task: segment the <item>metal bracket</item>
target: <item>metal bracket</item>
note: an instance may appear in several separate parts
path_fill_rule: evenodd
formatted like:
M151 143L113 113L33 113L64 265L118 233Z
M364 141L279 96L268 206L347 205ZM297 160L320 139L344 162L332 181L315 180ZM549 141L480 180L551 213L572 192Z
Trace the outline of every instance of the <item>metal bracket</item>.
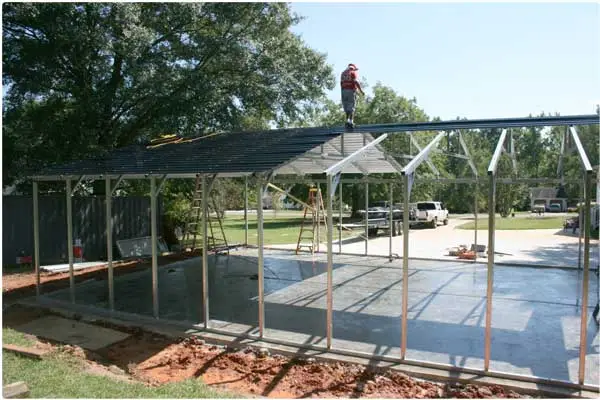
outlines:
M425 161L436 177L440 177L440 173L439 171L434 165L429 158L426 158ZM416 148L418 152L418 154L422 152L422 148L418 143L412 134L408 137L410 137L411 142Z
M363 153L370 148L375 146L387 138L387 134L384 134L375 139L350 155L342 160L338 162L324 171L326 175L334 175L338 172L342 170L345 164L350 163L357 158Z
M457 131L460 145L464 152L467 157L467 160L472 171L475 177L478 177L478 173L475 165L472 159L469 151L465 141L464 140L460 131Z
M404 175L408 175L413 173L422 162L427 162L429 154L434 148L436 148L444 135L444 132L440 132L426 147L419 151L419 152L403 169L401 173Z
M492 158L488 167L488 175L495 175L497 170L498 163L503 149L507 134L507 129L503 129L500 137L498 141L494 152Z
M123 181L124 176L122 175L120 175L117 180L115 184L111 189L110 193L111 197L115 192L120 183Z
M71 196L73 196L75 192L81 184L85 178L85 175L82 175L74 186L72 187L71 192L71 193L68 194Z
M158 196L158 195L162 189L167 179L167 175L163 175L162 178L159 178L154 193L150 193L155 197Z

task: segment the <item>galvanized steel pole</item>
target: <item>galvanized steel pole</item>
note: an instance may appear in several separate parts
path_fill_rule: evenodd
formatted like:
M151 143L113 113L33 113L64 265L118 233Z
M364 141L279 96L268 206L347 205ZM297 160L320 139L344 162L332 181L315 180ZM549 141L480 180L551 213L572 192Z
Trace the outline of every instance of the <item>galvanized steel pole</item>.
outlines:
M328 174L327 179L327 327L326 331L327 337L326 344L327 342L327 349L331 349L332 335L332 281L333 259L333 215L332 217L333 209L332 176Z
M39 250L40 246L39 239L39 203L38 182L34 180L33 185L33 219L34 241L34 262L36 277L36 296L40 296L41 292L40 273L40 269Z
M202 175L202 180L201 184L202 192L202 285L203 307L203 315L204 327L206 330L209 326L210 317L209 310L209 298L208 275L208 242L207 238L208 234L208 184L206 175Z
M105 179L105 195L106 231L107 251L108 273L109 310L114 311L114 282L113 259L113 248L112 233L113 229L112 222L112 194L111 179L107 176Z
M316 238L316 242L315 247L317 248L313 248L313 252L317 252L319 251L320 243L320 227L321 207L322 207L321 203L322 193L321 194L320 184L317 184L317 195L315 200L316 204Z
M244 199L244 222L245 230L244 241L246 248L248 245L248 176L245 177Z
M392 259L392 247L393 231L395 230L393 224L394 224L393 215L393 187L392 183L389 183L389 196L390 194L389 201L389 260L391 263Z
M258 311L259 335L262 338L264 334L264 328L265 324L264 317L264 250L263 213L263 207L262 196L264 188L264 184L262 178L258 182L257 205L257 227L258 233L257 237L258 255L258 303L259 309Z
M158 276L157 231L157 196L156 177L152 176L150 180L151 186L150 190L151 202L151 225L152 269L152 287L153 309L153 315L157 320L159 317L159 307L158 284Z
M368 249L369 231L368 227L369 221L368 211L369 185L367 181L365 184L365 255L368 255Z
M340 179L338 184L339 186L339 227L338 231L339 231L338 253L341 254L342 250L342 234L343 214L343 210L342 189L342 178L340 175Z
M72 210L72 184L70 179L66 179L66 202L67 224L67 245L69 268L69 276L70 298L71 303L75 303L75 292L74 269L73 244L73 233Z
M584 206L585 190L586 190L585 185L585 180L586 178L584 174L584 177L580 186L580 198L578 210L579 212L579 219L578 223L579 227L578 238L578 269L582 269L582 256L581 252L582 248L582 238L584 230L582 226L582 220L584 220L584 208L581 206Z
M409 223L410 225L409 216L409 175L403 175L403 225L403 276L402 280L403 284L402 293L402 313L401 336L401 358L406 359L407 337L407 324L408 302L408 278L409 256Z
M477 259L478 251L477 253L478 239L478 198L479 186L477 182L474 185L474 217L475 221L474 240L474 244L475 248L474 261L478 260Z
M494 253L495 249L495 188L496 190L495 174L493 173L489 175L489 187L488 210L488 256L487 277L486 310L484 348L484 371L489 371L491 348L491 334L492 306L493 284Z
M585 203L583 212L584 228L584 264L583 271L581 315L579 364L579 384L583 385L585 381L585 366L587 346L587 314L589 286L590 246L591 212L591 172L585 174L584 181L584 193ZM581 220L580 225L581 228Z

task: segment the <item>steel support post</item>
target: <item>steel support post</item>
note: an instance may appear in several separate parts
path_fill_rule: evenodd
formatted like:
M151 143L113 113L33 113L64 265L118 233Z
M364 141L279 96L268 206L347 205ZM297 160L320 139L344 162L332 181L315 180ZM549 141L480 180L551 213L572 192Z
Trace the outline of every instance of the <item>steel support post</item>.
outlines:
M393 222L394 224L393 217L393 187L392 183L389 183L389 217L389 260L391 263L392 259L392 252L393 228Z
M403 177L403 227L403 276L402 281L403 285L402 292L402 314L401 337L401 358L406 359L407 335L407 324L408 302L408 277L409 255L409 223L410 225L409 216L409 175L404 174Z
M478 239L478 200L479 186L477 182L475 182L474 185L474 218L475 222L474 239L475 252L474 257L474 262L476 262L478 253L477 251Z
M112 220L112 193L111 180L108 176L105 180L105 199L106 229L107 251L108 273L108 285L109 309L114 312L114 282L113 259L113 246L112 233L113 229Z
M583 230L582 221L584 218L584 211L582 207L584 203L585 193L585 178L586 180L585 173L583 179L580 185L580 190L579 213L579 219L578 226L579 224L578 241L578 269L582 269L582 239L584 228Z
M209 310L209 298L208 275L208 211L208 178L206 175L202 175L201 187L202 191L202 286L203 308L203 315L204 327L206 330L209 326L210 317Z
M151 234L152 268L152 288L153 310L153 315L157 320L159 317L159 306L158 283L158 266L157 231L157 192L156 177L152 176L150 179L151 186L150 190L151 202Z
M369 228L368 225L369 224L368 207L369 189L369 185L367 181L365 184L365 255L368 255Z
M262 178L258 182L257 205L257 228L258 264L258 305L259 307L258 312L259 334L261 338L264 336L264 327L265 323L264 318L264 250L263 213L262 195L264 190L264 184Z
M244 241L246 248L248 245L248 176L245 177L244 199L244 220L245 232Z
M39 203L38 182L34 181L33 184L33 222L34 244L34 262L36 277L36 296L40 296L41 292L40 273L40 267L39 250L40 246L39 233Z
M589 281L590 251L591 210L591 173L585 173L584 180L584 195L585 203L583 212L584 228L584 260L582 290L581 319L580 336L579 363L579 384L583 385L585 381L585 367L587 344L587 319L588 303Z
M69 276L70 298L71 303L75 303L75 291L74 268L73 245L73 232L72 209L72 183L70 179L66 179L66 202L67 224L67 245L69 268Z
M486 310L484 348L484 371L489 371L491 348L491 332L492 310L493 280L493 275L495 248L495 211L496 179L495 174L490 174L489 177L488 220L488 254L487 277Z
M321 240L320 239L320 230L321 206L322 208L321 201L322 195L320 187L320 184L317 184L317 195L315 200L316 202L316 245L315 243L316 248L313 248L313 252L318 252L319 250Z
M342 235L343 213L343 209L342 188L342 178L340 175L340 179L338 184L339 188L339 227L338 231L339 231L338 253L341 254L342 250Z
M331 349L332 335L332 291L332 287L333 255L333 209L332 176L328 174L327 179L327 326L326 331L327 337L326 341L327 349Z

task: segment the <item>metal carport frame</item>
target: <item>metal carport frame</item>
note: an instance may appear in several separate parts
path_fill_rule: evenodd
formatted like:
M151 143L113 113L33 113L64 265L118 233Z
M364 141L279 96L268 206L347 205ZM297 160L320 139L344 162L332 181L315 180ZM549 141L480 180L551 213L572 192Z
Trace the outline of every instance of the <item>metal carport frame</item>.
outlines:
M123 179L151 179L151 218L153 253L152 262L153 284L153 303L154 317L158 318L158 296L156 274L157 269L156 238L156 198L164 181L169 178L194 178L200 173L204 187L209 176L220 177L247 177L254 174L260 177L258 185L260 194L268 181L286 178L272 175L285 161L273 167L265 167L256 162L247 162L247 168L231 168L226 164L216 171L213 165L207 165L213 160L208 160L205 165L193 164L175 169L159 165L142 172L143 167L113 168L109 162L81 167L77 164L33 176L34 251L36 272L36 294L40 296L39 261L39 232L38 181L65 180L70 187L70 181L76 179L105 179L109 189L111 179L118 179L117 185ZM402 174L405 196L403 245L405 249L403 260L403 278L402 356L400 360L393 357L367 355L372 358L415 365L430 366L446 370L460 371L541 383L546 382L569 387L599 390L594 386L584 385L582 363L585 359L585 349L580 349L580 378L578 384L535 377L531 377L485 370L476 370L423 361L409 360L405 357L407 336L406 325L407 321L408 263L408 196L415 170L442 139L442 132L410 162L398 172L397 165L393 170ZM572 126L598 124L598 115L576 116L430 122L360 126L354 132L376 134L397 134L422 131L453 131L464 129L504 128L534 126L570 126L572 136L578 138ZM262 149L270 148L272 152L287 153L290 148L298 154L286 156L290 160L343 134L344 130L340 128L311 128L291 130L269 131L254 137L278 137L277 132L281 132L282 140L272 145L254 143L255 148L262 145ZM261 195L259 199L258 216L259 325L259 338L269 342L286 344L299 345L263 336L264 322L264 270ZM327 261L327 350L341 354L365 356L361 353L332 348L332 268L333 256L332 241L333 231L328 228ZM590 219L589 215L591 166L579 141L578 148L586 173L586 235L584 281L589 282L589 239ZM221 332L209 326L208 301L208 280L204 279L202 296L205 301L203 310L205 331ZM476 178L449 178L427 179L428 181L477 183ZM330 191L327 201L327 225L332 228L332 197L334 193ZM328 168L325 179L329 189L333 186L334 176L341 170ZM195 144L206 143L202 148L219 148L219 142L212 138L204 142L200 141ZM246 153L260 153L264 158L269 156L250 147L235 162L243 162ZM203 278L207 277L207 252L203 251L202 266ZM109 263L109 292L113 290L112 258ZM305 151L287 144L287 140L294 140L306 147ZM363 182L388 181L383 178L372 178L367 175ZM323 350L322 346L300 345L301 347ZM206 208L203 212L203 228L206 233ZM360 150L359 154L366 152L371 145L367 144ZM71 278L70 289L74 300L74 282ZM350 163L359 161L345 157L343 161ZM69 247L69 255L72 262L72 242ZM238 336L256 338L256 335L244 334ZM582 327L585 310L587 303L582 308ZM203 250L207 247L205 233L203 243ZM241 143L231 148L244 148ZM109 228L109 217L107 213L107 231ZM302 142L304 134L310 136ZM107 211L110 206L107 196ZM72 194L73 190L67 190L67 194ZM582 340L586 332L582 329ZM162 179L157 186L157 178ZM120 156L126 159L127 153Z

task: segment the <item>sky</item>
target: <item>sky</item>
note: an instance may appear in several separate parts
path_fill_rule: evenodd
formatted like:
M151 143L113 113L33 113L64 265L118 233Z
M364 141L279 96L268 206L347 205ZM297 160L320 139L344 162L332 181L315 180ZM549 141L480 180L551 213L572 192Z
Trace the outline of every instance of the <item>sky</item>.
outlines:
M327 54L328 63L333 65L336 76L336 86L327 96L340 102L339 75L349 62L358 65L360 75L371 87L379 81L407 98L416 98L418 105L430 116L445 119L519 117L544 113L577 114L591 114L600 100L600 7L598 3L314 3L294 2L291 9L306 18L292 29L312 48Z

